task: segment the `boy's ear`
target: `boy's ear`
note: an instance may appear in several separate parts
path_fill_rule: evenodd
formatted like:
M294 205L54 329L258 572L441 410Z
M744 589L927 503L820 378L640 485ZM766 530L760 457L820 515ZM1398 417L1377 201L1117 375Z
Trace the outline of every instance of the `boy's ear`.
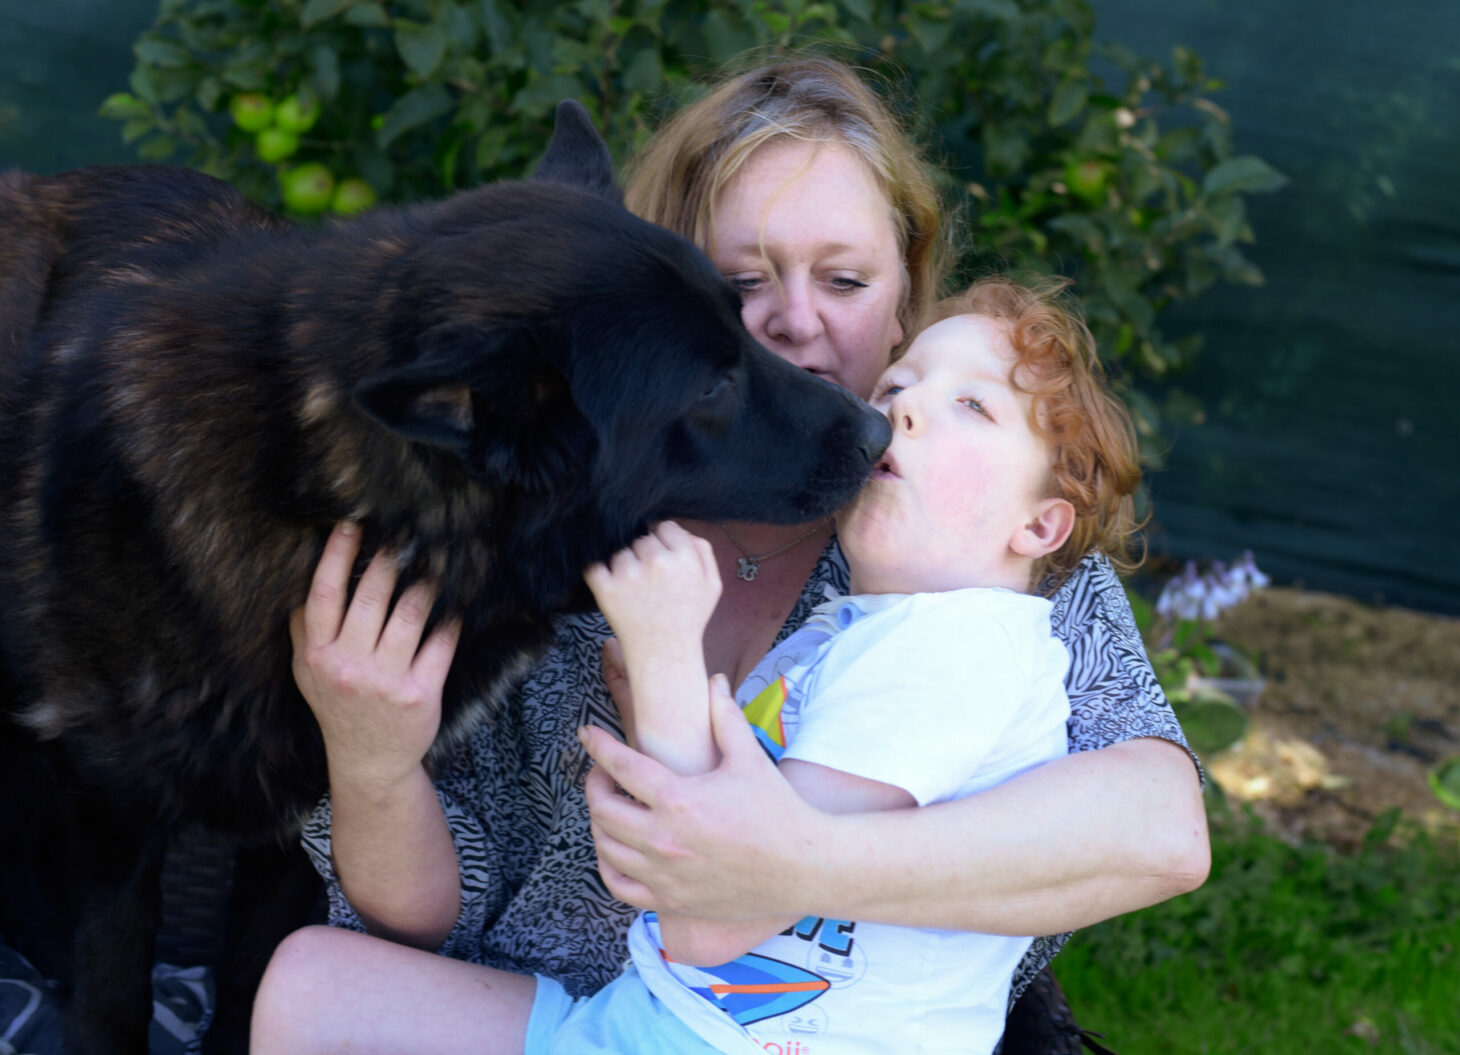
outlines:
M1037 559L1057 550L1066 542L1073 528L1075 512L1071 503L1064 498L1053 497L1043 499L1035 506L1032 518L1017 530L1010 546L1019 555L1032 559Z

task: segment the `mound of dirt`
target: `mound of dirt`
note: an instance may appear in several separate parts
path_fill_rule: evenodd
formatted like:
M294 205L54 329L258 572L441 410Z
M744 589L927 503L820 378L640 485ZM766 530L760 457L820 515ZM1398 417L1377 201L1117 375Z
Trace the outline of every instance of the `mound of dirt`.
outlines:
M1268 681L1252 708L1249 732L1239 745L1203 761L1230 798L1248 802L1278 830L1290 836L1320 839L1348 849L1358 844L1379 814L1392 806L1426 827L1460 836L1460 812L1443 806L1429 788L1428 773L1439 761L1460 754L1460 619L1367 605L1330 595L1272 586L1224 613L1214 626L1215 634L1252 657Z

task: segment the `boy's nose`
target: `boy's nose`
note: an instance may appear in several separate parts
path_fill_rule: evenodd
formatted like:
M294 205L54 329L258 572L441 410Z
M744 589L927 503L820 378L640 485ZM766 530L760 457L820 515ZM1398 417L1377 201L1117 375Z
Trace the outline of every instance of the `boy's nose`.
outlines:
M900 432L915 437L922 429L922 416L912 388L906 388L894 395L888 408L888 414L895 433Z

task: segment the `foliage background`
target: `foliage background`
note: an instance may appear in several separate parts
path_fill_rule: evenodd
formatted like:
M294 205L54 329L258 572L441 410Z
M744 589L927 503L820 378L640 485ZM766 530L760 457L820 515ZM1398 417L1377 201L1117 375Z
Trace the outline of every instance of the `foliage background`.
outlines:
M1460 567L1450 540L1460 512L1460 448L1452 441L1453 392L1460 383L1460 330L1454 326L1454 305L1460 302L1460 224L1455 223L1454 188L1460 181L1460 7L1410 0L1378 6L1358 0L1290 0L1283 4L1219 4L1211 0L1091 0L1098 38L1169 62L1177 45L1194 49L1224 86L1205 95L1230 114L1234 155L1260 155L1292 180L1280 193L1250 195L1243 206L1260 240L1237 245L1265 276L1264 286L1224 283L1159 310L1159 331L1172 342L1201 333L1207 345L1186 371L1136 379L1142 392L1163 410L1165 469L1148 476L1154 511L1153 552L1179 560L1229 556L1250 547L1276 582L1432 611L1460 613ZM137 161L136 144L121 143L118 121L96 115L101 100L128 87L133 45L157 15L157 0L0 0L0 165L45 172L95 163ZM973 38L954 31L943 48L950 60L969 61ZM1160 113L1162 132L1199 122L1177 108ZM1092 73L1119 84L1119 67L1092 57ZM934 112L922 126L932 140L944 102L922 98ZM1194 394L1184 414L1171 386ZM980 182L975 168L957 172L958 184ZM951 159L977 146L939 147ZM708 54L686 56L686 68L697 69ZM962 233L979 231L972 217Z
M1228 115L1208 97L1221 87L1193 51L1179 47L1163 62L1094 39L1094 15L1087 0L960 0L954 4L895 0L713 0L575 0L569 3L437 0L163 0L156 26L137 39L129 92L114 94L104 106L145 160L181 160L230 180L260 202L280 206L278 171L306 161L321 161L339 176L361 176L385 197L406 202L525 173L547 139L556 102L570 96L587 104L620 161L645 141L668 102L695 94L695 74L815 39L874 71L944 164L965 274L998 263L1074 274L1101 346L1136 382L1180 373L1194 360L1201 337L1167 338L1157 316L1167 305L1198 296L1218 281L1258 284L1262 275L1241 249L1252 237L1243 194L1276 190L1286 179L1258 157L1235 154ZM297 155L276 166L258 159L253 140L225 115L231 97L247 93L320 100L323 115ZM1159 461L1162 414L1190 419L1195 404L1179 389L1169 389L1160 407L1138 386L1129 395L1150 460Z

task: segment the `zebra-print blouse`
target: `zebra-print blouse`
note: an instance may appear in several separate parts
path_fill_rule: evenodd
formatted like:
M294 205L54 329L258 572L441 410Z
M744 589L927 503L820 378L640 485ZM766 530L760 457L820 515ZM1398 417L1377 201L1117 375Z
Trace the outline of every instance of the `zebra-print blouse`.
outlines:
M486 719L436 782L460 858L464 907L441 953L520 973L541 973L557 979L574 995L594 991L616 976L626 960L624 936L635 910L614 900L599 879L581 785L589 763L576 738L577 727L591 722L619 732L618 717L601 678L599 647L610 630L597 612L558 620L556 644L516 693ZM1104 557L1089 556L1053 596L1053 627L1070 650L1070 751L1091 750L1138 737L1159 737L1185 745L1185 738L1151 670L1119 580ZM303 843L328 885L331 924L363 931L363 924L343 895L331 863L329 806L327 800L310 816ZM781 637L801 624L829 586L843 593L847 588L846 565L834 540L823 554ZM1016 975L1012 1000L1059 949L1068 934L1037 938Z

